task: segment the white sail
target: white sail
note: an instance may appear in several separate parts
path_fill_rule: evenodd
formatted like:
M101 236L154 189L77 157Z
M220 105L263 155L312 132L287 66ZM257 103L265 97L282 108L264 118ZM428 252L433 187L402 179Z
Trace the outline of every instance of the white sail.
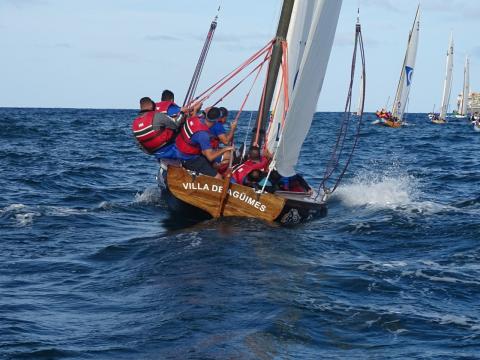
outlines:
M323 83L338 21L342 0L333 1L329 0L316 0L312 21L303 55L293 91L290 105L275 156L275 162L278 172L284 176L295 176L295 167L297 163L302 145L310 128Z
M467 55L465 62L464 71L464 81L462 95L462 101L460 111L460 115L462 115L466 116L468 111L468 107L469 91L470 91L469 86L469 59Z
M364 90L363 85L363 74L361 74L360 79L360 86L358 102L356 115L359 116L363 115L362 114L362 106Z
M305 0L301 1L295 1L293 8L287 36L288 52L288 64L289 94L292 94L294 88L305 49L315 7L315 0ZM283 113L284 103L283 91L281 81L277 81L276 88L274 94L272 108L272 119L267 132L267 146L270 153L273 153L277 145ZM282 79L280 68L277 79ZM278 102L275 101L278 97Z
M449 47L447 53L446 69L446 73L444 83L442 99L439 118L445 121L446 117L450 100L452 80L453 68L453 47L454 47L452 34L450 37Z
M403 117L407 103L413 77L413 74L415 66L416 55L418 46L419 30L419 24L420 8L418 7L412 28L409 34L409 38L403 65L402 68L399 82L397 88L396 96L393 104L392 115L400 121L404 118Z

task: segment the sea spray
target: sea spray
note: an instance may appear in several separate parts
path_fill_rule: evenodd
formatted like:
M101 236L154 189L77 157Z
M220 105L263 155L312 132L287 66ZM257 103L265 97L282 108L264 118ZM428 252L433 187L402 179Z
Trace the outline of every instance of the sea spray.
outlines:
M345 205L351 207L368 205L381 208L390 207L405 206L411 204L418 196L418 181L411 175L399 173L395 174L390 171L387 171L382 173L365 171L357 175L351 183L343 185L339 188L336 197Z
M136 204L150 205L154 205L159 203L161 198L161 193L160 189L156 186L152 186L154 187L149 187L144 190L143 192L139 193L136 194L133 203Z

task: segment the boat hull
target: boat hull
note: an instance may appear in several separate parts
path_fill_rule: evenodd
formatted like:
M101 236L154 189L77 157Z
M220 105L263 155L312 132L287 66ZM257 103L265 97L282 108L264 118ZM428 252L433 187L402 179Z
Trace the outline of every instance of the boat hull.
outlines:
M382 126L394 128L398 128L402 126L402 122L398 121L394 121L385 119L379 119L378 122L375 122L376 125L380 125Z
M446 121L442 119L433 119L430 121L434 124L446 124Z
M226 217L248 217L277 222L285 226L293 226L317 218L327 216L327 206L325 202L314 198L309 194L283 193L279 194L259 193L252 188L236 184L232 184L204 175L196 175L180 167L170 165L166 170L162 169L158 177L159 186L162 190L163 196L170 210L174 213L190 219L204 220L209 218Z

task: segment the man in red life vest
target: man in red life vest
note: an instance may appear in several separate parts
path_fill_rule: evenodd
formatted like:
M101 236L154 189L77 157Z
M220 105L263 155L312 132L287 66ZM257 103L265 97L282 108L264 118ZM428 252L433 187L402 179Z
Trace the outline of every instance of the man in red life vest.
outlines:
M142 150L147 153L152 155L152 154L159 158L158 154L165 151L168 144L172 142L176 132L178 125L174 120L165 114L155 111L155 104L149 97L140 98L140 114L133 120L132 129L137 143ZM173 157L174 152L170 153Z
M200 109L202 104L197 104L193 110L193 116L187 119L181 129L179 134L176 139L175 144L178 154L178 158L182 160L183 166L187 169L221 179L223 178L211 164L216 158L229 151L233 150L233 146L229 146L216 150L212 149L209 130L215 123L219 116L219 112L218 108L212 108L207 111L203 121L196 115Z
M248 159L244 162L233 169L232 173L232 177L237 184L249 186L254 186L261 178L262 172L268 171L268 165L269 161L267 157L261 156L258 147L252 147L249 152Z
M158 111L162 113L164 113L171 117L175 117L179 115L179 114L182 110L174 101L174 94L172 91L168 90L164 90L161 97L161 101L155 104L156 106L156 111Z

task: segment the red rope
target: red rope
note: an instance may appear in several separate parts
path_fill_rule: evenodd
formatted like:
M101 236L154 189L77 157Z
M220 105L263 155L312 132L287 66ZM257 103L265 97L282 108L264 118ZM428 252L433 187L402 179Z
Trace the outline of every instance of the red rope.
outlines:
M240 85L248 78L257 70L262 68L265 62L269 60L271 54L267 54L267 55L263 61L259 64L244 77L235 85L223 95L220 99L215 102L212 106L215 106L222 101L229 95ZM257 79L258 75L259 74L254 78Z
M245 61L238 67L228 74L219 80L198 96L196 100L188 104L189 108L193 102L203 102L222 87L243 70L260 57L267 52L271 51L273 44L274 40L271 40L268 44L258 51Z

